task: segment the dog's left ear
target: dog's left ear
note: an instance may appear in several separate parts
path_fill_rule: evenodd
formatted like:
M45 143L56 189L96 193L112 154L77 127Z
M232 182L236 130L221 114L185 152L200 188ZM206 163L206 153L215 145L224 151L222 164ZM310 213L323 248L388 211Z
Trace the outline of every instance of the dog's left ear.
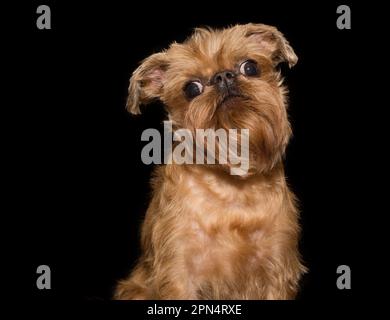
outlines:
M256 42L257 45L263 50L269 54L275 66L282 62L287 62L290 68L294 66L297 62L298 58L293 49L280 31L278 31L275 27L262 24L246 24L246 36Z
M168 64L167 58L165 52L160 52L152 55L145 59L138 68L134 71L130 81L126 106L128 111L134 114L140 114L140 104L147 104L154 99L160 98L165 80L165 74Z

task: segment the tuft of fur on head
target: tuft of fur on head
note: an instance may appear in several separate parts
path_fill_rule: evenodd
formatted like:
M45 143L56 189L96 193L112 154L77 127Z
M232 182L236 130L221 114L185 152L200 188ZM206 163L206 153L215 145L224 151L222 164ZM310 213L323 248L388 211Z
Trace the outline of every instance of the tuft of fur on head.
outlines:
M174 43L165 51L154 54L144 60L131 76L127 106L128 110L135 114L140 113L140 104L147 104L154 99L160 99L165 105L170 117L176 128L199 129L249 129L250 161L249 174L264 172L271 169L281 160L290 136L291 132L286 110L286 93L280 73L276 68L279 63L285 62L291 67L295 65L298 59L292 48L282 34L276 28L262 24L247 24L219 30L213 30L206 28L196 28L192 36L183 43ZM248 77L238 73L236 83L239 95L226 101L214 86L208 85L213 75L224 70L238 70L240 63L249 59L255 61L261 73L258 77ZM183 88L188 82L194 80L201 81L204 85L204 92L190 101L183 94Z

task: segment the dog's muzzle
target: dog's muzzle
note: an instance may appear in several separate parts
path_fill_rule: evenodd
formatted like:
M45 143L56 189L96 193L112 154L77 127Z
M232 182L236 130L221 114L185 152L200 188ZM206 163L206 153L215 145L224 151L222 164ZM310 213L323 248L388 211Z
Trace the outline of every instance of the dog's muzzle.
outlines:
M215 86L220 93L224 96L228 96L232 95L234 96L239 94L236 81L237 75L234 71L230 70L225 70L215 74L211 79L209 84Z

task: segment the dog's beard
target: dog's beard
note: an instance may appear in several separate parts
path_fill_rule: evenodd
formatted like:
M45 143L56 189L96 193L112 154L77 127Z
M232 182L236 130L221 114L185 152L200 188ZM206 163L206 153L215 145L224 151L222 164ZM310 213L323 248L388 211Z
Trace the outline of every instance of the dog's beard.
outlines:
M246 177L258 173L264 173L272 169L281 159L283 155L291 133L284 102L280 87L274 90L269 87L265 87L260 90L249 90L245 91L241 89L239 95L226 96L222 97L215 94L211 97L204 97L195 103L190 104L184 118L184 127L190 129L195 136L197 129L211 129L215 130L222 129L226 131L229 139L229 129L237 129L236 149L238 153L242 150L242 129L248 129L249 133L249 166L246 174L241 176ZM229 156L226 163L218 163L219 155L222 151L225 152L226 145L220 143L219 139L215 140L215 162L218 168L228 172L236 165L231 162ZM208 141L204 139L204 158L207 158ZM238 158L242 155L238 154Z

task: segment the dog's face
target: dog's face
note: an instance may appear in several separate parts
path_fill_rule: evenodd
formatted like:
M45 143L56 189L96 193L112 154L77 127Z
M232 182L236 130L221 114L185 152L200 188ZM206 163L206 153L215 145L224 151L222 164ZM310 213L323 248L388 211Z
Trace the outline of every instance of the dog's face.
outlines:
M191 37L181 44L174 43L166 51L154 54L147 58L133 74L130 83L127 107L131 113L140 113L139 104L146 104L157 97L165 104L170 118L176 128L199 129L249 129L249 151L250 163L249 174L270 170L281 158L291 133L286 111L285 92L280 74L276 67L281 62L287 62L291 68L297 61L297 56L281 33L273 27L259 24L249 24L236 26L222 30L197 29Z

